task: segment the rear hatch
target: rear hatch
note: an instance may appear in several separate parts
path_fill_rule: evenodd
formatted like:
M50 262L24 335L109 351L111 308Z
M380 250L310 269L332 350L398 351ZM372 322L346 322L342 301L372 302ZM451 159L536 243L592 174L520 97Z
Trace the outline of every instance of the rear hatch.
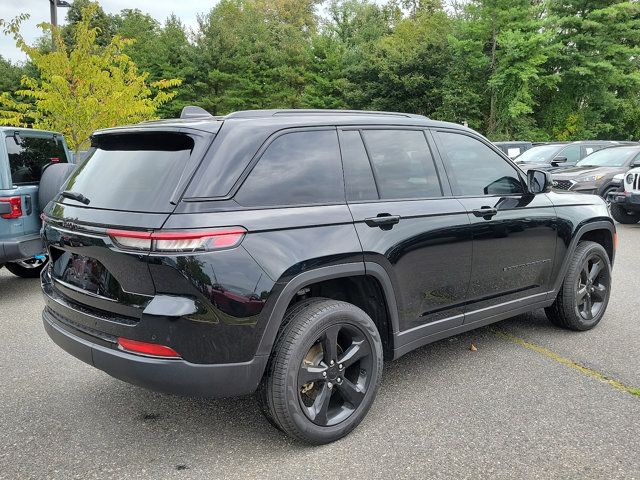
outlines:
M212 134L196 131L161 131L140 129L132 131L117 131L94 136L87 160L70 178L55 202L50 203L45 213L43 233L50 255L50 264L43 277L43 288L52 301L64 305L66 314L69 309L90 313L92 317L78 316L78 321L84 325L72 325L91 334L93 329L117 335L117 324L131 325L141 318L144 309L152 299L155 291L148 264L149 251L138 252L122 248L113 237L112 231L129 231L144 235L161 228L175 208L181 194L213 138Z

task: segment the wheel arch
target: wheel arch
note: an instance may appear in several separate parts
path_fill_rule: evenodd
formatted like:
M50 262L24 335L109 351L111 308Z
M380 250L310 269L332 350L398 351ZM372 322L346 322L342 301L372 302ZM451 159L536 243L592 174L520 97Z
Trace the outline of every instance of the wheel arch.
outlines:
M572 238L564 258L562 266L554 284L554 295L558 293L560 289L568 268L570 260L574 253L580 241L593 241L602 245L609 257L612 266L614 262L616 247L616 230L612 220L599 220L584 224L576 230Z
M380 296L380 306L384 311L375 312L365 303L366 297L355 293L350 297L347 291L347 299L329 294L329 298L348 301L354 298L358 299L352 302L364 310L371 316L379 330L383 343L386 358L391 358L393 350L393 343L398 330L398 314L395 297L391 281L384 269L376 264L361 262L321 267L303 272L286 282L278 282L280 287L272 307L269 311L265 329L257 350L256 355L270 355L286 311L295 300L298 293L306 288L324 288L323 293L331 292L330 286L345 285L347 281L360 285L373 282L378 286ZM364 292L373 293L365 288Z

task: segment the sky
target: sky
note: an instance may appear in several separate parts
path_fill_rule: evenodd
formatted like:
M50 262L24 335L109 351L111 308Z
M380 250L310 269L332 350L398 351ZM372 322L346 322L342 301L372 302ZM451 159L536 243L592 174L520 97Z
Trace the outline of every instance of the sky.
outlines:
M137 8L162 22L173 12L177 15L186 26L194 28L197 24L196 19L197 15L208 12L217 2L217 0L100 0L101 7L108 13L114 14L125 8ZM49 0L0 0L0 18L9 20L21 13L29 13L30 19L23 23L22 34L29 45L43 33L35 26L42 22L50 22ZM15 45L14 41L11 37L3 35L0 31L0 55L14 62L25 61L26 57ZM58 8L58 20L61 25L66 15L66 8Z

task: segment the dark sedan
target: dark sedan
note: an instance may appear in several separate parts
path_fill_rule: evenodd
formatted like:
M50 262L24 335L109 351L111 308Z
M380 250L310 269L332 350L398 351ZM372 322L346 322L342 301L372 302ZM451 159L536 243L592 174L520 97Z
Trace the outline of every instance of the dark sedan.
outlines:
M597 194L606 198L608 193L616 189L618 185L613 182L614 178L617 174L625 174L630 168L640 167L640 145L625 146L603 149L588 156L577 163L575 167L560 170L553 173L554 187L561 190L569 190L582 193Z

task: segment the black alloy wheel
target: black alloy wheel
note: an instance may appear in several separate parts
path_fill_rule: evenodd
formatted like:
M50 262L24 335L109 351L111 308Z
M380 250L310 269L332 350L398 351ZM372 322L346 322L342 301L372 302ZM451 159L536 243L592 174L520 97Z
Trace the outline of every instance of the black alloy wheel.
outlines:
M362 402L370 383L371 366L373 361L372 349L365 335L355 325L337 324L326 329L312 345L299 368L298 379L298 395L301 406L306 416L315 424L321 426L330 426L338 424L352 415Z
M283 323L262 381L257 392L258 404L270 423L289 435L304 442L317 445L330 443L344 437L361 423L375 399L382 378L383 364L383 345L378 328L370 316L357 306L343 301L316 297L300 301L289 308L283 319Z
M609 301L611 290L611 265L609 255L602 245L591 241L582 241L578 245L569 263L567 271L561 287L553 304L545 309L547 316L552 323L560 327L580 331L589 330L597 325L604 315Z
M604 267L604 261L598 254L592 254L584 260L578 279L578 285L576 291L576 306L581 317L585 320L590 321L599 314L608 297L609 284L609 280Z

